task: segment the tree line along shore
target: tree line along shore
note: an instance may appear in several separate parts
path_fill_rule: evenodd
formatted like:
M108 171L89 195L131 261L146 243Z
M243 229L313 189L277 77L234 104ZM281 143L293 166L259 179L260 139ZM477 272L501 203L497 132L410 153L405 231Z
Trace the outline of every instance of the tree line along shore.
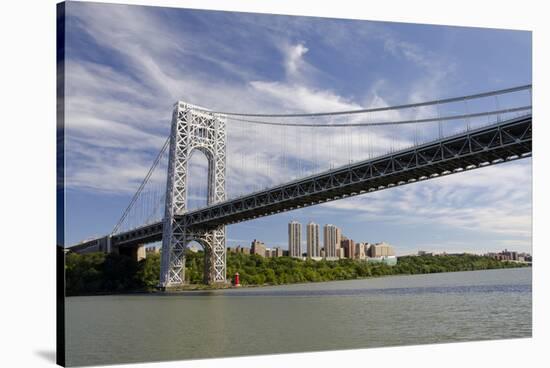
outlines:
M382 263L371 263L359 260L345 259L333 261L319 260L321 261L305 260L288 257L267 258L239 253L227 253L227 278L232 280L234 274L238 271L241 285L252 286L273 285L353 279L394 275L407 275L520 267L527 267L527 264L513 262L499 261L490 257L467 254L451 255L403 256L398 258L397 265L390 266ZM98 253L79 254L68 253L65 260L66 296L108 293L155 292L159 283L160 265L160 254L149 254L146 259L139 261L123 255ZM189 252L186 256L186 278L189 288L203 288L204 253L200 251L195 253Z

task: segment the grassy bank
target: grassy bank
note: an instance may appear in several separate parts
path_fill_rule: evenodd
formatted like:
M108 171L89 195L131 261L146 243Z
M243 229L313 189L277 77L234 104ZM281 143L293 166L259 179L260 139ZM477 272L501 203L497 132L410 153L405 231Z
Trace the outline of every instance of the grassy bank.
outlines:
M397 266L389 266L384 264L345 259L334 261L305 261L288 257L264 258L254 255L227 253L227 267L228 279L231 279L235 272L239 272L241 284L248 286L269 284L270 285L352 279L393 275L402 275L523 267L528 265L509 262L503 262L487 257L473 255L409 256L399 257ZM67 254L66 259L66 287L67 295L81 295L154 291L159 282L160 258L159 254L149 254L146 259L138 262L127 257L113 254L92 253L90 254ZM209 288L201 285L203 276L202 272L204 265L204 254L200 252L195 253L189 252L186 258L186 276L191 288L200 289Z

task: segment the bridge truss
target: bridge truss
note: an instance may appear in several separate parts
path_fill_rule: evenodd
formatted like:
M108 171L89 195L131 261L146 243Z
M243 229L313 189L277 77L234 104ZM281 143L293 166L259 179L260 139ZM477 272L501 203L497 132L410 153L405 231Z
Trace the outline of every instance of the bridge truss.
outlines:
M465 96L413 104L339 112L304 114L251 114L216 112L180 101L175 105L169 142L165 144L116 227L109 236L94 241L113 247L129 247L162 240L161 287L167 287L185 284L185 252L190 241L198 241L205 250L205 283L226 283L225 225L236 223L291 210L497 164L531 156L532 140L531 85ZM194 151L203 152L207 159L207 204L196 209L189 206L190 195L188 181L190 174L190 158ZM244 187L240 194L229 195L226 186L228 177L234 182L244 181L247 167L263 167L265 171L259 174L257 182L263 177L269 179L263 187ZM241 148L254 141L258 134L265 136L264 143L278 145L280 152L259 161L255 151L264 147L253 147L251 153L239 153L228 143L240 140ZM297 178L289 179L271 167L273 162L286 168L290 163L299 167ZM151 194L147 190L157 170L167 178L165 187L156 185L160 194ZM372 134L392 146L383 151L373 149ZM309 162L288 155L292 150L307 151ZM433 127L430 137L419 142L419 127L426 131ZM374 134L377 127L388 130L399 128L392 134ZM317 138L325 146L324 152L316 150ZM149 210L164 207L163 215ZM309 150L296 146L300 144L306 147L308 138L311 143ZM276 171L282 182L273 183ZM227 132L229 122L237 132ZM258 130L258 127L273 127L271 131ZM329 154L340 156L340 161L334 160ZM516 94L524 92L529 94L521 98ZM326 161L319 165L317 155ZM139 202L152 203L140 207ZM78 249L86 248L86 244L80 244ZM169 162L163 167L163 157ZM323 130L322 136L314 133Z
M299 208L430 179L523 158L530 157L532 148L532 118L528 115L469 132L457 135L375 159L369 160L332 171L231 200L203 209L191 211L177 219L190 228L194 226L215 227L221 224L232 224ZM153 224L115 235L112 238L115 243L130 245L142 242L152 242L160 240L162 236L162 221Z

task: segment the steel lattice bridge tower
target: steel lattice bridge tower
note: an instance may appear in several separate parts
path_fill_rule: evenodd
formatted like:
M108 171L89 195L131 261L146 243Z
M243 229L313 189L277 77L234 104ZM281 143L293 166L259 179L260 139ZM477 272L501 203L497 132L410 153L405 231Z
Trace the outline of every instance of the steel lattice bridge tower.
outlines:
M167 287L184 283L185 277L185 252L188 244L192 241L196 241L203 246L205 253L205 263L204 282L208 284L219 283L226 283L226 262L225 225L220 225L213 228L188 226L176 217L185 214L188 194L188 166L190 157L194 150L202 151L206 155L208 162L208 186L207 205L213 205L225 200L226 150L226 131L225 122L223 118L204 109L184 102L178 102L174 109L171 128L165 213L163 224L161 274L160 278L161 286Z
M174 105L170 135L119 221L109 235L82 242L68 249L75 252L99 251L124 253L139 259L145 256L144 244L162 241L160 288L176 287L186 283L185 254L189 243L195 241L203 247L205 256L204 284L223 284L227 282L226 259L226 225L358 195L424 181L430 179L530 157L532 149L531 84L507 89L420 103L379 108L323 113L293 114L249 114L213 111L181 101ZM190 209L190 158L195 151L202 152L207 159L206 206ZM299 174L292 178L281 177L280 181L268 185L248 187L235 195L229 197L226 185L233 172L233 185L249 177L249 168L264 170L264 177L272 179L283 174L290 165L296 165ZM241 139L239 147L256 143L252 137L265 139L265 145L279 145L277 150L261 162L251 154L241 153L236 149L228 150L231 140L227 130L240 124L241 128L233 132L233 143ZM377 142L368 141L373 136L391 143L390 139L401 139L404 143L373 152ZM155 172L159 172L165 184L151 191L147 189L154 182ZM458 121L464 124L463 128L454 127L449 134L444 134L444 123L454 124ZM421 142L416 136L432 127L435 134ZM395 130L394 135L375 133L374 129ZM299 161L297 152L311 156L309 161ZM266 163L274 162L285 169L277 171ZM515 94L528 92L525 103ZM396 120L396 112L413 111L400 117ZM309 138L311 142L310 150L302 150ZM389 115L386 120L375 117L380 113ZM442 113L442 106L449 106L447 113ZM494 105L487 104L487 99L495 99ZM425 109L425 115L418 114L418 109ZM408 134L412 137L409 141L402 139ZM315 150L316 145L323 144L320 151ZM168 164L162 166L164 156Z

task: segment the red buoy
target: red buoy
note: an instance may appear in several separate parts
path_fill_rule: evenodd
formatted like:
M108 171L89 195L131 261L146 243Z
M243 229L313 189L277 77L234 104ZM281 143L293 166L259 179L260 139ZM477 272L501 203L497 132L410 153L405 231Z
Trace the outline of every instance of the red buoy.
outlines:
M236 287L240 287L241 285L240 286L239 274L240 273L236 272L234 278L234 286Z

